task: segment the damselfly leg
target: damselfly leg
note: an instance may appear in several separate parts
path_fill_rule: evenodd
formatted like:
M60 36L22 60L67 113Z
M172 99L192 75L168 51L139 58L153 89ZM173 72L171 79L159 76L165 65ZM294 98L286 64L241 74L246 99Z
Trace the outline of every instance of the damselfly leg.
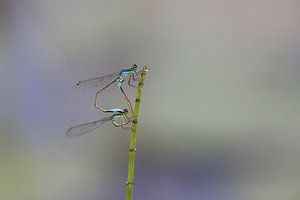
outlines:
M141 72L137 72L129 76L128 83L129 86L136 88L138 88L138 86L137 86L131 83L133 82L131 81L136 82L140 80L139 73ZM136 74L137 77L135 77Z

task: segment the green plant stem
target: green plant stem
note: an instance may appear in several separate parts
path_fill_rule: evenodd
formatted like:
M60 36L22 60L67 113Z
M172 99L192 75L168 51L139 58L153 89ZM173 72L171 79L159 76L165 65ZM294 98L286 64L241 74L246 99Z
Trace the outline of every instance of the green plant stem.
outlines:
M132 200L133 198L133 190L134 184L133 186L135 162L136 152L136 138L138 121L139 107L140 107L141 95L145 77L148 70L148 67L145 66L141 74L141 78L139 82L137 90L137 94L135 102L132 125L132 130L130 139L129 156L128 171L128 175L126 185L126 200Z

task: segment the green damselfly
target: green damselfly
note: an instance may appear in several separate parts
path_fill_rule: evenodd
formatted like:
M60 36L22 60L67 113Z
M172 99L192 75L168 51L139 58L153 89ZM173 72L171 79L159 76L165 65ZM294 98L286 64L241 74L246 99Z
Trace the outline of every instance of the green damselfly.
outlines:
M69 137L73 137L82 135L90 132L94 130L99 127L105 123L109 121L113 122L111 123L116 127L118 127L127 128L123 126L127 125L131 120L131 116L127 115L129 114L127 109L121 109L115 108L117 109L111 109L109 112L115 113L114 114L108 117L103 118L99 120L94 121L80 124L70 127L66 132L66 136Z

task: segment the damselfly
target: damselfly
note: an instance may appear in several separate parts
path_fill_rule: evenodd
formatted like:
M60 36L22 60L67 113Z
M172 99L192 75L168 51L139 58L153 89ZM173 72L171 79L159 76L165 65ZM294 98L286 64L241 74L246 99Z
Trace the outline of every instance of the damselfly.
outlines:
M144 69L140 69L136 64L133 64L132 67L124 69L114 73L108 75L90 79L79 81L76 83L75 87L81 89L89 89L94 87L98 87L99 88L104 85L105 85L103 88L96 93L94 106L104 112L109 112L112 110L110 109L105 109L99 106L99 101L100 93L102 92L114 83L117 82L118 84L119 89L121 90L122 94L126 101L128 105L131 115L133 111L132 105L129 99L125 93L122 87L124 81L128 76L128 85L133 87L137 87L131 83L133 81L135 82L139 80L139 73Z
M115 108L117 109L111 109L109 112L115 113L114 114L110 116L96 121L90 122L85 123L77 125L71 127L67 130L66 135L68 137L73 137L82 135L94 130L99 127L105 123L109 121L112 121L112 124L116 127L120 127L124 128L124 126L128 124L131 120L131 117L128 116L128 110L126 109L121 109Z

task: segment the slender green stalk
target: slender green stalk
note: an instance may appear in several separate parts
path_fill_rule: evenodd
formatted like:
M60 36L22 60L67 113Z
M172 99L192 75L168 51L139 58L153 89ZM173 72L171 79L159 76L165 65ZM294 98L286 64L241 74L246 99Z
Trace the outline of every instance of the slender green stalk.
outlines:
M136 97L134 110L133 117L132 129L130 141L129 154L128 173L128 175L126 185L126 200L132 200L133 198L133 186L135 162L136 152L136 137L138 121L139 108L140 106L142 87L143 89L144 81L145 77L148 70L148 67L145 66L141 74L141 78L137 89L137 95Z

